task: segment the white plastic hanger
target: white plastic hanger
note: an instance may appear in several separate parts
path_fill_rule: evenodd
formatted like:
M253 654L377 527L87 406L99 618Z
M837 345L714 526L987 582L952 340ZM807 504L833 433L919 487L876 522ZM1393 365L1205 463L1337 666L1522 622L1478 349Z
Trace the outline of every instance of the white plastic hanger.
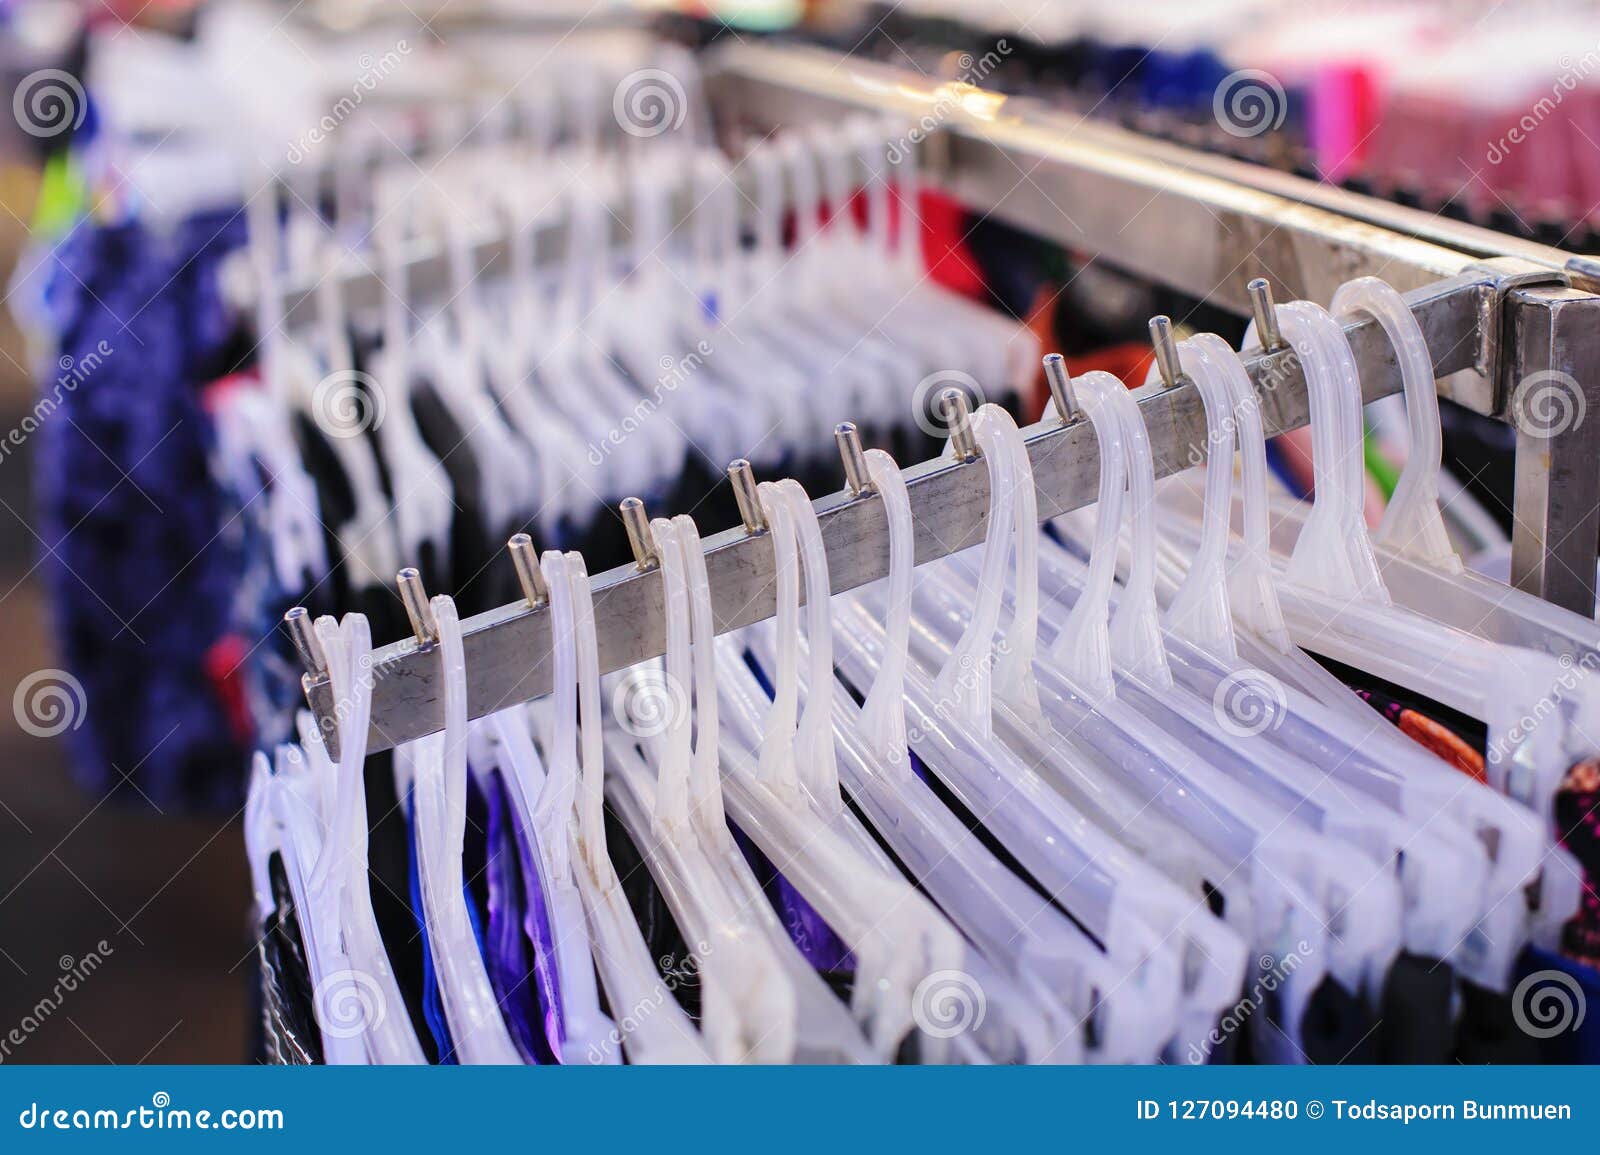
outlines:
M445 729L411 745L410 760L413 824L424 916L441 997L455 1053L463 1064L520 1064L522 1060L498 1007L466 903L463 858L466 812L468 730L465 665L459 621L452 598L439 594L430 603L437 625L439 655L443 673Z
M455 509L449 476L421 436L412 407L410 307L407 275L402 251L403 225L398 218L392 227L379 230L377 241L384 274L383 344L374 373L387 401L383 419L373 428L396 490L394 505L395 530L402 559L409 565L419 565L427 549L442 567L450 560L450 528ZM402 210L380 185L379 200L395 218L403 217Z
M1356 990L1367 952L1359 948L1374 928L1344 927L1354 950L1328 952L1324 929L1331 919L1339 934L1339 912L1356 886L1341 887L1345 854L1309 831L1294 830L1272 811L1199 760L1182 743L1166 738L1119 700L1109 684L1087 694L1077 688L1053 652L1035 666L1043 713L1060 738L1095 751L1100 765L1141 802L1195 833L1231 873L1243 873L1253 915L1252 942L1258 950L1276 957L1309 948L1314 958L1284 986L1285 1021L1293 1026L1333 953L1347 953L1348 985ZM940 631L927 639L923 652L949 665L960 660L962 644L945 642L962 619L972 618L968 632L992 639L998 616L979 617L984 591L1003 589L1003 575L985 567L977 586L981 599L968 615L971 586L953 584L938 566L927 583L938 607L926 620ZM1084 410L1095 423L1103 468L1126 475L1124 445L1131 431L1113 406L1126 389L1110 374L1088 374L1076 383ZM1121 481L1101 491L1110 508L1100 509L1094 557L1108 550L1114 562L1121 503ZM1161 655L1144 645L1145 628L1127 628L1109 633L1127 640L1124 652L1146 667L1159 666ZM1268 1032L1260 1041L1288 1062L1297 1058L1283 1037ZM1026 726L1006 739L1024 740L1031 731L1035 745L1024 747L1035 762L1050 749ZM1096 610L1088 593L1071 612L1080 617ZM1020 586L1025 573L1019 572L1019 616L1031 600ZM1106 602L1100 602L1097 616L1103 621ZM1095 670L1081 660L1071 668ZM1025 845L1007 837L1007 846Z
M737 726L722 741L724 799L732 818L852 950L857 964L851 1007L867 1033L878 1062L891 1058L915 1023L912 998L919 984L938 972L962 970L967 952L956 930L898 874L887 872L823 822L804 796L793 759L798 678L792 643L774 673L775 690L759 751L740 741ZM799 569L794 528L787 504L766 483L760 492L777 558L778 637L798 632ZM754 677L740 660L738 643L724 639L733 659L723 663L722 702L733 712L741 708L734 688L742 682L749 693ZM927 1054L937 1057L946 1042L961 1045L971 1040L919 1036Z
M339 628L327 617L316 623L328 661L335 701L348 702L348 710L338 719L341 760L332 765L322 753L320 738L304 745L317 773L333 781L327 840L312 872L309 889L314 909L334 911L351 973L344 999L332 998L320 1002L317 1011L347 1020L351 1008L340 1005L354 1002L355 1022L341 1022L342 1036L365 1041L365 1060L381 1064L420 1064L426 1062L380 934L372 904L368 868L369 829L364 776L373 682L370 630L365 616L351 613Z
M1263 736L1312 760L1320 760L1351 785L1426 823L1437 816L1450 815L1488 849L1491 865L1479 906L1486 920L1464 937L1450 937L1446 921L1429 933L1412 917L1407 924L1407 947L1430 957L1450 956L1461 974L1489 987L1501 986L1524 919L1522 891L1538 882L1548 843L1535 816L1483 790L1469 788L1455 771L1384 724L1373 728L1374 714L1290 642L1282 622L1268 550L1267 467L1257 397L1243 366L1215 338L1185 343L1185 364L1214 367L1232 395L1234 420L1242 460L1244 540L1231 546L1229 587L1233 602L1239 658L1245 670L1256 671L1243 679L1199 650L1168 638L1175 668L1202 695L1240 694L1268 712ZM1170 593L1182 574L1187 554L1172 549L1173 530L1187 530L1191 544L1201 536L1202 530L1169 517L1163 520L1163 586ZM1203 568L1185 580L1211 580ZM1046 555L1045 574L1051 574L1054 555ZM1352 724L1362 737L1352 742Z
M306 345L295 342L284 346L287 378L294 401L311 419L311 423L333 451L350 487L354 505L352 518L338 529L341 552L353 586L359 590L384 584L398 569L399 562L389 499L383 491L373 444L364 437L359 424L346 429L344 422L364 404L380 405L383 399L362 400L348 340L336 256L326 249L328 265L317 285L317 303L325 360L319 362Z
M1398 874L1404 893L1406 944L1435 958L1454 950L1477 921L1479 894L1488 869L1484 848L1464 829L1432 810L1406 821L1398 807L1386 809L1347 791L1338 781L1351 778L1336 765L1298 756L1264 736L1281 724L1287 693L1268 675L1237 660L1225 578L1233 429L1232 391L1226 373L1245 374L1237 355L1215 337L1181 344L1184 368L1204 401L1213 464L1206 479L1208 516L1190 573L1168 608L1165 642L1170 680L1156 694L1134 681L1123 685L1122 697L1221 771L1320 831L1367 850L1376 867ZM1130 583L1141 565L1153 579L1155 549L1152 501L1154 473L1148 442L1133 432L1129 467L1142 479L1132 487L1133 533L1136 540ZM1047 586L1060 597L1074 598L1083 581L1080 564L1058 547L1046 546L1041 572ZM1375 1001L1399 938L1376 948L1366 992ZM1357 745L1385 723L1375 716L1342 726ZM1141 420L1130 396L1114 395L1125 424ZM1366 923L1381 917L1371 910L1350 915Z
M722 797L721 726L715 635L709 585L700 537L690 516L680 515L672 520L685 565L689 594L693 665L691 698L695 715L694 747L688 783L688 815L706 851L719 868L724 884L745 915L756 922L791 979L797 1001L796 1057L803 1061L859 1063L871 1061L872 1052L846 1009L796 947L728 828Z
M571 813L571 866L589 925L595 962L618 1024L607 1041L609 1051L620 1049L635 1063L705 1063L711 1061L695 1028L658 973L611 862L607 848L603 817L604 751L594 616L587 575L579 555L546 551L541 563L549 589L555 662L555 701L548 731L543 735L553 780L576 785L577 795L564 815L561 811L562 794L554 795L550 809L563 820Z
M1081 1015L1092 1009L1100 1044L1090 1055L1099 1061L1149 1061L1164 1050L1174 1031L1181 992L1179 944L1162 941L1172 922L1157 930L1135 910L1143 894L1155 893L1146 910L1192 905L1163 887L1157 875L1079 814L1026 763L996 739L991 680L1025 699L1024 675L1029 662L1028 613L1019 611L998 648L995 641L1009 554L1018 537L1018 587L1028 585L1029 548L1021 525L1031 518L1032 474L1018 475L1019 457L1005 432L1016 428L1002 409L985 405L971 421L990 474L991 511L978 592L961 611L970 622L952 644L941 648L913 622L913 667L906 672L906 708L913 749L968 810L979 816L1047 892L1104 945L1105 957L1085 961L1084 985L1070 1002ZM872 680L877 662L870 646L882 635L873 615L858 601L848 630L838 636L855 640L840 662L846 677L859 686ZM931 681L921 661L938 649L940 671Z
M1309 302L1295 302L1279 308L1281 329L1300 354L1312 400L1317 496L1280 583L1280 600L1295 640L1313 650L1412 689L1490 724L1490 781L1505 792L1543 815L1563 774L1591 745L1582 735L1600 733L1600 689L1578 681L1562 698L1563 709L1530 730L1522 719L1541 715L1538 703L1560 685L1568 671L1547 654L1516 647L1496 645L1391 605L1361 515L1360 393L1354 358L1336 320Z
M797 997L793 984L753 918L744 914L714 861L704 851L689 815L692 754L689 709L669 709L665 731L652 741L654 769L641 754L633 737L624 728L608 728L606 737L607 793L657 882L700 968L702 1001L701 1028L708 1051L718 1062L790 1062L795 1054ZM685 706L691 678L689 593L677 527L665 518L653 522L667 610L667 649L659 672L668 686L680 689Z

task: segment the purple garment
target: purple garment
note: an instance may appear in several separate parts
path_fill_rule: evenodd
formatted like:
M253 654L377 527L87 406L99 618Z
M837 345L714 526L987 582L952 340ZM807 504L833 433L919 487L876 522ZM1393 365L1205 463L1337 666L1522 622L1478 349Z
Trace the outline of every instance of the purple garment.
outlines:
M538 865L532 846L523 830L519 826L514 833L526 884L527 904L523 921L523 929L534 948L534 976L544 1017L545 1038L554 1062L559 1062L566 1040L566 1030L562 1007L556 957L555 939L544 899Z
M217 287L217 269L246 240L243 213L199 213L168 229L80 220L51 250L43 301L59 345L39 403L54 409L39 425L34 460L44 575L59 652L90 707L65 734L78 781L97 794L115 789L131 804L230 811L241 802L252 736L239 732L211 666L232 626L232 608L242 565L237 535L209 468L212 428L201 404L201 387L227 372L238 358L238 324Z
M535 975L529 956L529 939L524 933L530 896L539 895L537 873L528 871L514 814L500 773L490 773L485 782L486 819L485 860L488 923L484 954L490 983L515 1044L528 1062L549 1063L555 1059L541 1024L547 1017L541 1013L539 990L544 986L543 975ZM538 938L534 938L536 958L548 952L537 949Z

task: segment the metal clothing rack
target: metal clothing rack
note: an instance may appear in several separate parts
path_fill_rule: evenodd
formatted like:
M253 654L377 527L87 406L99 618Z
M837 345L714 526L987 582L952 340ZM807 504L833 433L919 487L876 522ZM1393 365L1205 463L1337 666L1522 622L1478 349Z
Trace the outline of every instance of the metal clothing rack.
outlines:
M712 105L759 131L857 112L903 115L909 134L926 132L924 177L966 205L1177 290L1244 314L1251 307L1251 279L1266 278L1286 297L1327 300L1340 283L1361 275L1380 275L1402 291L1426 337L1443 395L1479 413L1510 423L1516 386L1536 375L1562 374L1592 415L1551 436L1518 429L1512 579L1521 588L1586 615L1594 613L1596 552L1600 537L1600 297L1580 258L1101 126L1087 125L1033 104L813 50L736 45L714 56L706 80ZM537 588L525 579L530 599L463 620L469 716L480 717L551 690L551 625ZM375 650L369 751L380 751L443 728L440 660L414 574L401 585L418 636ZM989 484L983 461L942 459L906 469L919 565L978 543L984 536ZM635 532L637 563L593 578L601 670L619 670L665 651L664 595L645 540ZM758 526L743 526L704 539L718 633L738 629L775 613L774 557ZM1096 439L1086 420L1050 418L1024 430L1044 519L1093 503L1099 468ZM847 489L816 501L834 591L853 589L887 574L887 525L881 502L868 490ZM1195 386L1177 378L1134 391L1154 447L1158 477L1181 471L1205 448L1205 418ZM1293 353L1280 349L1247 355L1268 436L1309 423L1305 382ZM1367 402L1402 390L1393 348L1375 320L1346 324ZM341 712L304 611L291 611L290 628L307 666L305 693L334 756ZM635 502L622 512L634 532L644 523ZM512 550L524 572L529 550Z

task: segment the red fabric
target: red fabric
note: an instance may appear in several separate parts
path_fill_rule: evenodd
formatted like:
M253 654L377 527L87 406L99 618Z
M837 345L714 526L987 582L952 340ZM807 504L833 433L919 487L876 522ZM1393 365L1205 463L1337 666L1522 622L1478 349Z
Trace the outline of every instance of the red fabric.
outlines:
M254 744L255 733L242 680L242 671L251 651L245 639L235 633L223 636L210 646L204 656L203 667L215 690L233 737L242 746L247 748Z

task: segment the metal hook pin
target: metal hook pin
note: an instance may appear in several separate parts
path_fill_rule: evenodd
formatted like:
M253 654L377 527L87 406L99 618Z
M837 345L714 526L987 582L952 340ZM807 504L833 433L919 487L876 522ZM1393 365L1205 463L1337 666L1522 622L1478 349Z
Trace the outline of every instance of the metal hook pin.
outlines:
M964 392L952 386L941 394L941 409L950 433L950 438L956 459L960 461L972 461L980 455L972 432L970 405Z
M1275 306L1270 283L1264 278L1259 277L1251 280L1247 286L1258 337L1264 352L1273 352L1285 347L1277 321Z
M747 459L736 459L727 468L727 474L733 489L742 523L747 534L756 535L763 533L767 527L765 516L758 497L753 470Z
M1050 394L1059 419L1064 424L1069 423L1077 415L1078 409L1075 392L1062 355L1058 353L1050 353L1043 358L1043 365Z
M426 647L436 643L439 637L438 625L430 604L418 570L412 566L400 570L397 579L400 596L410 622L415 640L419 647Z
M858 497L872 491L872 484L857 426L852 422L844 422L835 427L835 439L841 455L846 481L851 492Z
M1164 315L1159 315L1149 320L1149 331L1160 375L1165 386L1169 389L1181 384L1184 378L1176 343L1173 336L1170 318Z
M643 502L638 497L629 497L622 500L619 507L637 567L640 571L650 571L659 565L659 553Z
M508 547L521 588L531 609L538 609L547 604L549 595L548 586L538 562L531 538L527 533L517 533L508 540Z
M285 613L284 620L292 641L308 674L315 680L320 680L328 675L328 667L326 653L321 641L315 630L311 616L304 606L294 606Z

